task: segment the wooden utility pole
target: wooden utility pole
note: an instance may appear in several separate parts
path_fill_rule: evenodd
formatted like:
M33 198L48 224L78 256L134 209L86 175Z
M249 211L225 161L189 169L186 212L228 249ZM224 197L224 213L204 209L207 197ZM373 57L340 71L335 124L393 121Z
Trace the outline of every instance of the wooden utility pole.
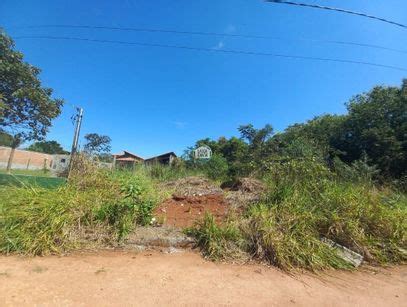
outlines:
M81 126L82 121L83 117L83 108L77 107L77 113L75 116L76 123L75 128L74 136L72 145L70 159L68 171L68 179L73 165L73 163L74 157L76 153L78 148L78 144Z

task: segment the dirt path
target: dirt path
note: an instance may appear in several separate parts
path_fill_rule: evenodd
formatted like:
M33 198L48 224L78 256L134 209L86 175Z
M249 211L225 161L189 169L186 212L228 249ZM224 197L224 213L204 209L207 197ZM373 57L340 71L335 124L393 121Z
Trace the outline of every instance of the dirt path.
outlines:
M15 305L67 306L156 305L230 305L309 306L407 306L407 266L400 266L389 269L367 270L360 272L332 272L319 277L309 274L303 274L292 277L275 269L256 265L245 265L217 264L203 260L199 255L191 253L162 254L158 253L102 252L97 254L77 254L64 257L38 257L34 258L12 257L0 257L0 306Z

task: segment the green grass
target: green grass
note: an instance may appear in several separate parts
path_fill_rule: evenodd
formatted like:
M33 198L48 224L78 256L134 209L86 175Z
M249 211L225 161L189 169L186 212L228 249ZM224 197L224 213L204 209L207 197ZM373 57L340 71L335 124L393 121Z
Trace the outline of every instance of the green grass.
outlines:
M173 166L162 165L157 163L152 165L146 166L141 166L135 169L135 173L140 173L153 179L161 182L180 179L185 177L202 175L204 173L198 169L193 169L187 168L181 165L177 165Z
M320 164L312 161L292 161L285 164L276 164L270 170L266 180L268 184L268 193L264 200L247 208L243 215L231 219L222 225L216 225L211 217L206 217L190 231L197 238L197 242L205 254L213 259L232 259L240 253L230 253L232 244L253 258L270 263L286 270L300 268L314 271L329 268L349 269L351 265L340 258L332 248L322 243L321 238L326 237L363 255L366 261L377 264L396 263L405 263L407 259L407 196L388 190L380 190L369 184L361 182L348 182L341 179Z
M44 171L45 170L27 170L13 169L12 171L11 169L11 174L16 175L36 176L39 177L53 177L53 173L48 170ZM4 169L0 169L0 174L7 174L7 171Z
M26 186L37 187L50 188L54 188L62 186L66 183L66 178L47 177L31 176L11 174L0 173L0 186L11 186L22 187Z
M113 174L107 171L99 170L83 163L72 174L71 179L66 185L53 189L49 189L36 186L0 186L0 253L19 253L31 255L41 255L53 253L60 253L79 248L91 244L99 244L98 238L102 238L103 244L112 244L123 239L137 223L142 224L148 224L150 220L152 209L159 199L150 179L127 173L118 172Z

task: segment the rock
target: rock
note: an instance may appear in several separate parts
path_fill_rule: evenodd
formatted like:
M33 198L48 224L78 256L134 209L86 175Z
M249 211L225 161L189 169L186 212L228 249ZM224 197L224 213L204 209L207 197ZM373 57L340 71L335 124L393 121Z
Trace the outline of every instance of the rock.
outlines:
M347 262L351 263L354 267L359 267L363 261L363 256L339 244L327 238L324 237L320 239L323 243L331 247L336 251L337 255Z
M125 243L125 246L130 247L137 247L141 246L150 247L184 248L192 246L194 242L193 238L189 237L179 230L173 228L167 227L147 227L137 227L134 232L129 235Z

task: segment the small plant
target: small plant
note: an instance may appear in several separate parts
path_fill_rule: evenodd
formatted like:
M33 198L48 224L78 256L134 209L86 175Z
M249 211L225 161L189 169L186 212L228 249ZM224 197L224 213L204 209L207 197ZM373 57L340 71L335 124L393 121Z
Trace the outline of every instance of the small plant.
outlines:
M205 255L213 259L235 258L245 253L256 259L267 262L286 270L300 268L314 271L329 268L349 269L353 266L338 256L335 251L320 240L325 237L332 240L364 256L364 260L374 263L405 263L407 259L406 247L407 243L407 198L390 190L378 190L364 180L358 181L344 181L320 162L312 160L294 160L269 166L269 172L266 181L269 189L263 200L248 207L244 213L233 218L220 225L211 216L207 216L189 232L197 238L197 243Z
M136 223L143 224L151 223L152 211L159 197L150 180L142 175L122 172L112 173L94 168L92 163L81 159L81 163L76 165L67 184L57 189L48 189L30 186L16 187L0 187L0 252L5 253L15 252L33 255L39 255L62 252L80 247L84 244L91 244L87 238L90 232L96 237L103 236L106 243L121 240L131 231Z
M239 246L242 242L241 239L241 235L238 228L231 223L226 224L223 226L219 226L216 222L213 216L209 213L205 213L204 218L195 225L195 227L184 230L186 233L196 238L196 243L203 251L204 255L212 259L221 259L240 258L244 254Z
M229 169L228 166L227 160L223 157L219 155L213 155L210 160L205 163L203 163L202 168L207 177L213 180L218 180L222 181L227 179Z

